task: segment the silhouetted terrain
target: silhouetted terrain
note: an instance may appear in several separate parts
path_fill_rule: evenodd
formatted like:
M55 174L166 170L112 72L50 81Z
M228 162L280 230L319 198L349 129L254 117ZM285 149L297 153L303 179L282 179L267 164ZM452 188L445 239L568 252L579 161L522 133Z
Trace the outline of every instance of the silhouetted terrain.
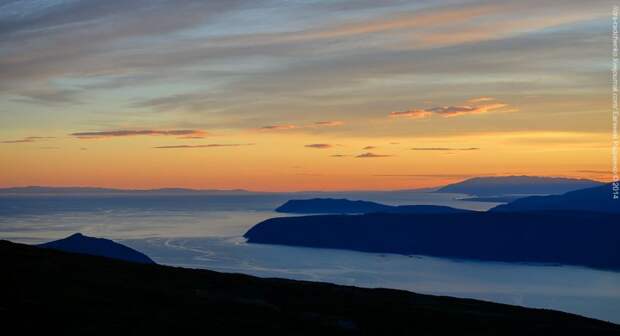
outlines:
M610 184L566 193L562 195L526 197L492 209L487 212L474 212L470 211L439 213L416 213L381 211L365 215L334 215L276 218L270 219L256 225L244 235L250 243L259 243L360 250L358 251L425 255L445 257L513 262L530 262L571 264L599 268L620 270L620 230L615 213L620 212L620 201L612 198ZM338 200L289 201L289 208L307 209L316 204L326 211L331 206L346 206L357 209L368 208L378 210L382 207L401 209L370 202Z
M111 240L84 236L84 235L77 233L66 238L38 245L39 247L52 249L75 253L79 253L116 259L133 262L141 263L154 264L154 262L147 256L140 252Z
M244 235L250 243L259 243L358 250L359 251L425 255L445 257L514 262L532 262L569 264L620 270L620 229L616 215L586 212L534 212L528 213L472 212L455 214L381 214L349 215L324 215L276 218L270 219L256 225Z
M0 315L3 331L18 330L20 334L98 335L157 334L191 335L196 334L231 334L245 333L275 335L359 334L392 335L618 335L620 326L575 315L547 310L539 310L473 300L423 295L389 289L366 289L328 284L277 279L262 279L249 276L125 262L105 258L75 254L0 241L0 262L2 266Z
M464 181L442 187L436 191L438 192L461 193L479 196L527 195L536 195L561 194L570 191L592 187L601 185L602 183L596 181L584 179L557 178L530 176L499 176L497 177L479 177L468 179Z
M423 205L413 205L393 206L367 201L354 201L346 199L320 198L303 200L290 200L275 210L278 212L284 213L317 214L335 214L358 213L372 213L376 212L387 213L459 213L472 212L469 210L458 209L445 206Z
M533 211L548 210L587 211L616 213L620 212L620 200L612 198L612 187L610 183L605 185L569 192L562 195L534 196L519 199L507 204L498 206L488 211L501 212L514 212Z

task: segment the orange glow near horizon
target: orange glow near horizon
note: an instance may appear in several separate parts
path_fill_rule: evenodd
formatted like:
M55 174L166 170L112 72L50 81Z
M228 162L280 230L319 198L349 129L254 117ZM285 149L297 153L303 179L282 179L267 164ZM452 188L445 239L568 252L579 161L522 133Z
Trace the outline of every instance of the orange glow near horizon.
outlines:
M257 191L346 190L388 190L433 187L462 180L468 177L499 175L529 175L586 178L606 180L605 169L607 151L604 134L560 132L515 132L511 133L486 133L449 137L422 137L413 139L361 138L335 138L326 146L308 147L314 137L305 133L271 134L237 134L235 143L205 139L191 140L192 147L156 148L172 142L158 137L77 140L70 138L55 140L66 150L44 149L30 143L19 144L2 153L3 162L12 162L5 166L0 183L2 187L34 185L57 186L91 186L130 189L146 189L170 187L180 187L198 189L243 189ZM368 152L373 153L376 157L356 157ZM547 142L543 149L537 144ZM186 144L186 140L171 141Z

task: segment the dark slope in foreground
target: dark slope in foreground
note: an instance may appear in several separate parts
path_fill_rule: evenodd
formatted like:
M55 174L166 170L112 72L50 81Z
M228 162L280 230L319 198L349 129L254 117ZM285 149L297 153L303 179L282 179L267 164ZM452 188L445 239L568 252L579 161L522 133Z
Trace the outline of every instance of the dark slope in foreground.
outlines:
M497 176L495 177L478 177L445 186L437 190L437 192L456 193L460 193L481 196L520 195L551 194L560 194L571 191L601 185L602 183L596 181L584 179L556 178L548 177L526 176Z
M617 215L585 212L537 212L527 213L477 212L457 214L377 214L355 215L329 215L273 218L260 223L249 230L245 235L249 243L258 243L357 250L358 251L424 255L497 261L555 263L580 265L598 268L620 270L620 226L617 222Z
M274 279L264 279L248 276L124 262L105 258L75 254L0 241L0 258L3 274L0 278L0 320L3 330L19 330L21 334L37 333L70 335L165 334L188 335L250 332L254 334L280 335L355 334L379 335L618 335L620 326L561 312L531 309L472 300L422 295L396 290L358 288L319 283Z
M562 195L538 196L533 196L519 199L507 204L498 206L489 210L496 212L515 212L534 211L549 210L588 211L614 213L620 213L620 199L613 199L612 194L612 187L610 183L605 185L569 192Z
M79 253L110 258L139 263L154 264L154 261L144 254L131 248L107 239L89 237L76 233L66 238L38 245L39 247L59 250L74 253Z
M385 213L459 213L472 212L468 210L458 209L445 206L425 205L414 205L392 206L368 201L326 198L313 198L315 199L295 200L290 200L275 210L275 211L283 213L314 214L345 214L374 213L378 212Z

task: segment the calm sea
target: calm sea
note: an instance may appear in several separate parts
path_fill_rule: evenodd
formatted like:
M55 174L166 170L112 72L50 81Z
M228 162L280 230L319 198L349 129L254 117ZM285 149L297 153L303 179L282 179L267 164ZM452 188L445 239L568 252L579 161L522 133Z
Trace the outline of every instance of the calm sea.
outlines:
M620 273L570 266L532 265L456 260L429 257L366 253L338 250L247 244L241 236L253 225L268 218L282 215L271 210L290 198L327 197L323 194L294 194L181 196L77 197L0 197L0 238L25 243L37 243L64 237L76 232L94 236L114 239L145 253L159 263L180 266L250 274L265 277L281 277L295 279L321 281L366 287L380 287L404 289L422 293L463 297L541 308L549 308L620 323ZM364 193L335 193L328 196L378 201L389 204L430 204L482 210L496 205L489 203L459 201L465 195L408 192Z

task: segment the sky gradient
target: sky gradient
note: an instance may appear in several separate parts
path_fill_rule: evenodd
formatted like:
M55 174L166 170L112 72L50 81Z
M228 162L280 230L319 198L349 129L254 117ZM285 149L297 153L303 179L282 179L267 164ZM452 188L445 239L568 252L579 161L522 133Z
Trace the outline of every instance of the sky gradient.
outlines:
M0 185L98 186L128 188L186 187L278 191L308 190L401 189L434 186L474 176L517 174L578 177L609 180L611 156L610 90L611 18L612 1L404 1L230 0L224 1L0 0Z

